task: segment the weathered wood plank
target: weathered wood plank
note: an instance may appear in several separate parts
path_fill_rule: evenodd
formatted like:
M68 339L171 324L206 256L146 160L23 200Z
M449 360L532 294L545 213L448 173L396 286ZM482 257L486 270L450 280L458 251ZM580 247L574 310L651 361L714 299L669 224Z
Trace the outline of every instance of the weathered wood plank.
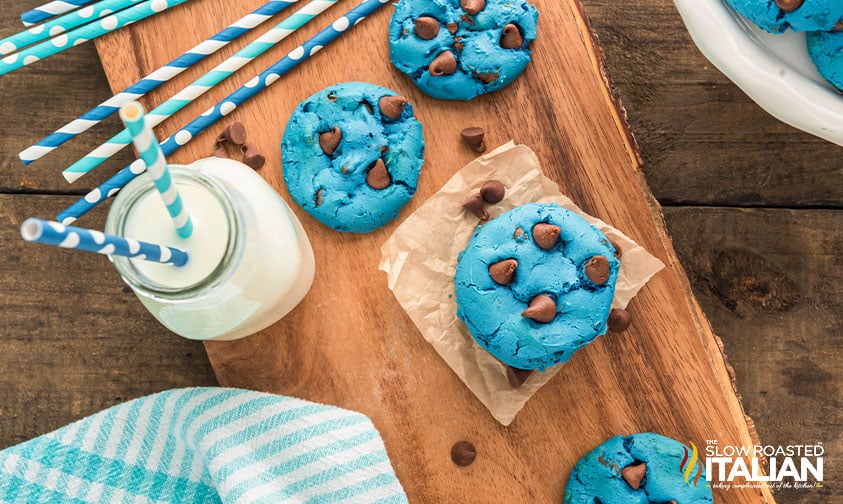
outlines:
M164 330L146 311L103 256L24 242L19 235L20 224L26 217L48 215L54 207L68 204L72 198L62 196L0 195L0 241L3 251L0 267L0 440L0 448L24 441L120 402L169 388L216 384L201 343L183 339ZM92 226L102 225L105 209L98 209L90 220Z
M665 208L665 217L679 257L688 272L695 293L716 332L723 340L729 360L734 369L745 409L755 421L760 437L767 444L810 444L821 442L826 448L825 485L821 491L782 490L776 494L780 503L843 502L843 466L833 461L843 446L843 433L840 428L843 405L843 318L843 292L839 287L843 279L843 211L700 208Z
M737 206L773 206L780 207L823 206L839 208L843 205L843 149L783 124L762 110L705 59L693 43L671 0L649 0L637 2L617 2L613 0L583 0L606 54L608 69L628 112L630 124L645 160L644 169L652 192L662 204L695 204Z

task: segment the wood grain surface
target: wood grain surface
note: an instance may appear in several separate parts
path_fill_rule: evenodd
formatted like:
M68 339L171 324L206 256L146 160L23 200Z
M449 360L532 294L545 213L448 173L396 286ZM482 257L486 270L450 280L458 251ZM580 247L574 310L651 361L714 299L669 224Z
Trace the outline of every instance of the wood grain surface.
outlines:
M417 194L403 216L424 201L473 155L458 144L459 129L473 124L487 128L490 146L512 138L535 149L547 172L580 206L625 231L669 265L631 304L636 327L623 335L604 338L573 358L550 384L536 395L509 429L497 424L420 336L390 293L378 269L379 247L396 224L365 236L347 236L328 230L297 208L314 246L317 264L316 281L305 301L281 322L255 336L235 342L205 344L220 384L286 394L354 409L369 415L382 433L397 472L413 502L457 502L470 493L472 502L559 502L568 471L580 456L613 434L652 430L702 445L707 438L727 444L750 444L752 439L716 341L689 290L639 168L638 154L603 77L602 63L577 2L538 3L544 36L534 46L534 62L516 83L501 92L465 104L437 101L425 97L388 64L387 29L390 9L383 10L228 118L245 123L252 141L267 153L268 163L260 173L286 198L277 146L287 119L298 102L326 85L349 80L368 80L397 90L409 97L425 129L426 159ZM208 0L163 14L157 23L135 26L97 44L112 87L119 90L195 41L181 28L190 21L198 32L211 33L225 23L222 1ZM318 29L313 25L282 45L165 125L162 137L209 106ZM473 440L481 454L476 463L464 470L457 469L447 457L452 444L462 439ZM207 155L220 127L198 136L171 160L181 163ZM770 500L769 492L734 490L717 496L722 503ZM334 13L314 24L321 27L338 14ZM153 94L150 107L163 95ZM339 10L353 3L340 2Z
M586 9L600 38L611 75L624 103L645 160L644 171L658 200L666 207L667 225L700 303L723 341L734 367L743 404L755 421L762 440L769 443L824 442L833 456L826 458L825 485L821 491L777 491L779 503L837 502L842 499L841 387L843 383L840 314L843 308L840 289L841 169L841 149L776 122L756 106L698 54L670 0L644 0L633 3L604 0L585 0ZM80 194L132 159L129 152L69 188L58 172L116 130L113 122L67 145L40 163L24 169L16 158L17 151L111 95L92 46L87 44L0 79L0 194L0 239L4 252L0 258L0 448L23 441L118 402L168 388L215 382L199 344L178 338L161 328L121 286L106 260L27 244L17 238L17 225L29 215L50 217L73 199L61 194ZM0 37L19 31L16 15L41 0L0 0ZM735 279L722 274L723 257L737 250L741 258L730 263ZM511 431L513 442L530 449L523 431ZM84 221L93 228L102 224L102 209ZM558 485L562 477L554 471L547 484ZM450 477L461 477L451 466L442 468ZM793 207L775 211L748 207ZM196 32L195 41L214 31Z

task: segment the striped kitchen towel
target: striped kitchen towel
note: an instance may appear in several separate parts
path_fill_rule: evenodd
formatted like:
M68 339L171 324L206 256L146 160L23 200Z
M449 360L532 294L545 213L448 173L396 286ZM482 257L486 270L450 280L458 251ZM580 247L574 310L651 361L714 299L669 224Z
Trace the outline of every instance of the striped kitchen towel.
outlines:
M196 388L167 391L122 404L30 441L0 451L0 502L179 503L407 503L403 489L395 476L382 441L371 421L362 414L291 398L236 389Z

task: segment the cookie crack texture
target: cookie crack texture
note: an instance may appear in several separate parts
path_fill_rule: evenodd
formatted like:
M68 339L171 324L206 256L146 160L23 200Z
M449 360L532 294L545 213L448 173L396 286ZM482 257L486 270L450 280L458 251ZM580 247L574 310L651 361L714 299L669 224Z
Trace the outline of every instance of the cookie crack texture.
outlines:
M395 92L372 84L353 82L332 86L315 94L299 105L287 125L281 147L285 181L295 201L322 223L339 231L361 233L372 231L395 219L402 208L413 196L422 164L424 148L421 124L413 116L412 106L407 103L395 119L385 116L379 109L379 100L385 96L398 96ZM391 179L376 189L367 184L366 177L370 168L378 159L382 159ZM319 135L336 127L343 133L338 144L329 156L319 144Z

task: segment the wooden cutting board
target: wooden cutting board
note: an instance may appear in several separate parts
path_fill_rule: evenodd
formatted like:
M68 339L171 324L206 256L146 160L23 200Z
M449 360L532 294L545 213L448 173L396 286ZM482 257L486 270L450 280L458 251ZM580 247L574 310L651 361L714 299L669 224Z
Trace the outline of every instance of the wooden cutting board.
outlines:
M286 122L299 102L318 90L341 81L364 80L395 89L410 99L425 130L426 158L415 198L400 215L406 217L474 156L459 143L459 131L466 126L484 126L491 147L511 139L535 149L547 175L586 211L620 228L668 265L629 305L636 322L628 332L605 336L577 354L529 402L510 427L500 426L418 333L387 287L384 273L378 271L379 248L398 223L364 236L339 234L322 226L293 204L312 241L317 261L316 283L302 304L283 320L261 333L236 342L205 345L220 384L295 396L364 412L381 431L396 471L413 503L559 503L570 469L581 456L612 435L652 430L701 447L711 438L725 444L750 445L755 431L743 412L722 349L693 296L664 227L661 212L644 181L640 157L604 68L602 53L577 0L535 1L541 13L533 63L511 87L468 103L440 101L426 97L389 64L387 35L392 6L387 6L228 117L246 124L250 141L266 153L268 161L260 173L290 202L281 176L279 144ZM260 4L262 0L196 0L96 42L113 90L120 90ZM161 138L182 126L357 3L343 0L340 4L161 126ZM248 36L146 98L145 106L155 106L257 35ZM223 124L206 132L170 158L182 164L209 155ZM754 489L715 491L717 503L773 502L770 492ZM477 462L465 469L450 461L450 447L458 440L471 440L478 448Z

